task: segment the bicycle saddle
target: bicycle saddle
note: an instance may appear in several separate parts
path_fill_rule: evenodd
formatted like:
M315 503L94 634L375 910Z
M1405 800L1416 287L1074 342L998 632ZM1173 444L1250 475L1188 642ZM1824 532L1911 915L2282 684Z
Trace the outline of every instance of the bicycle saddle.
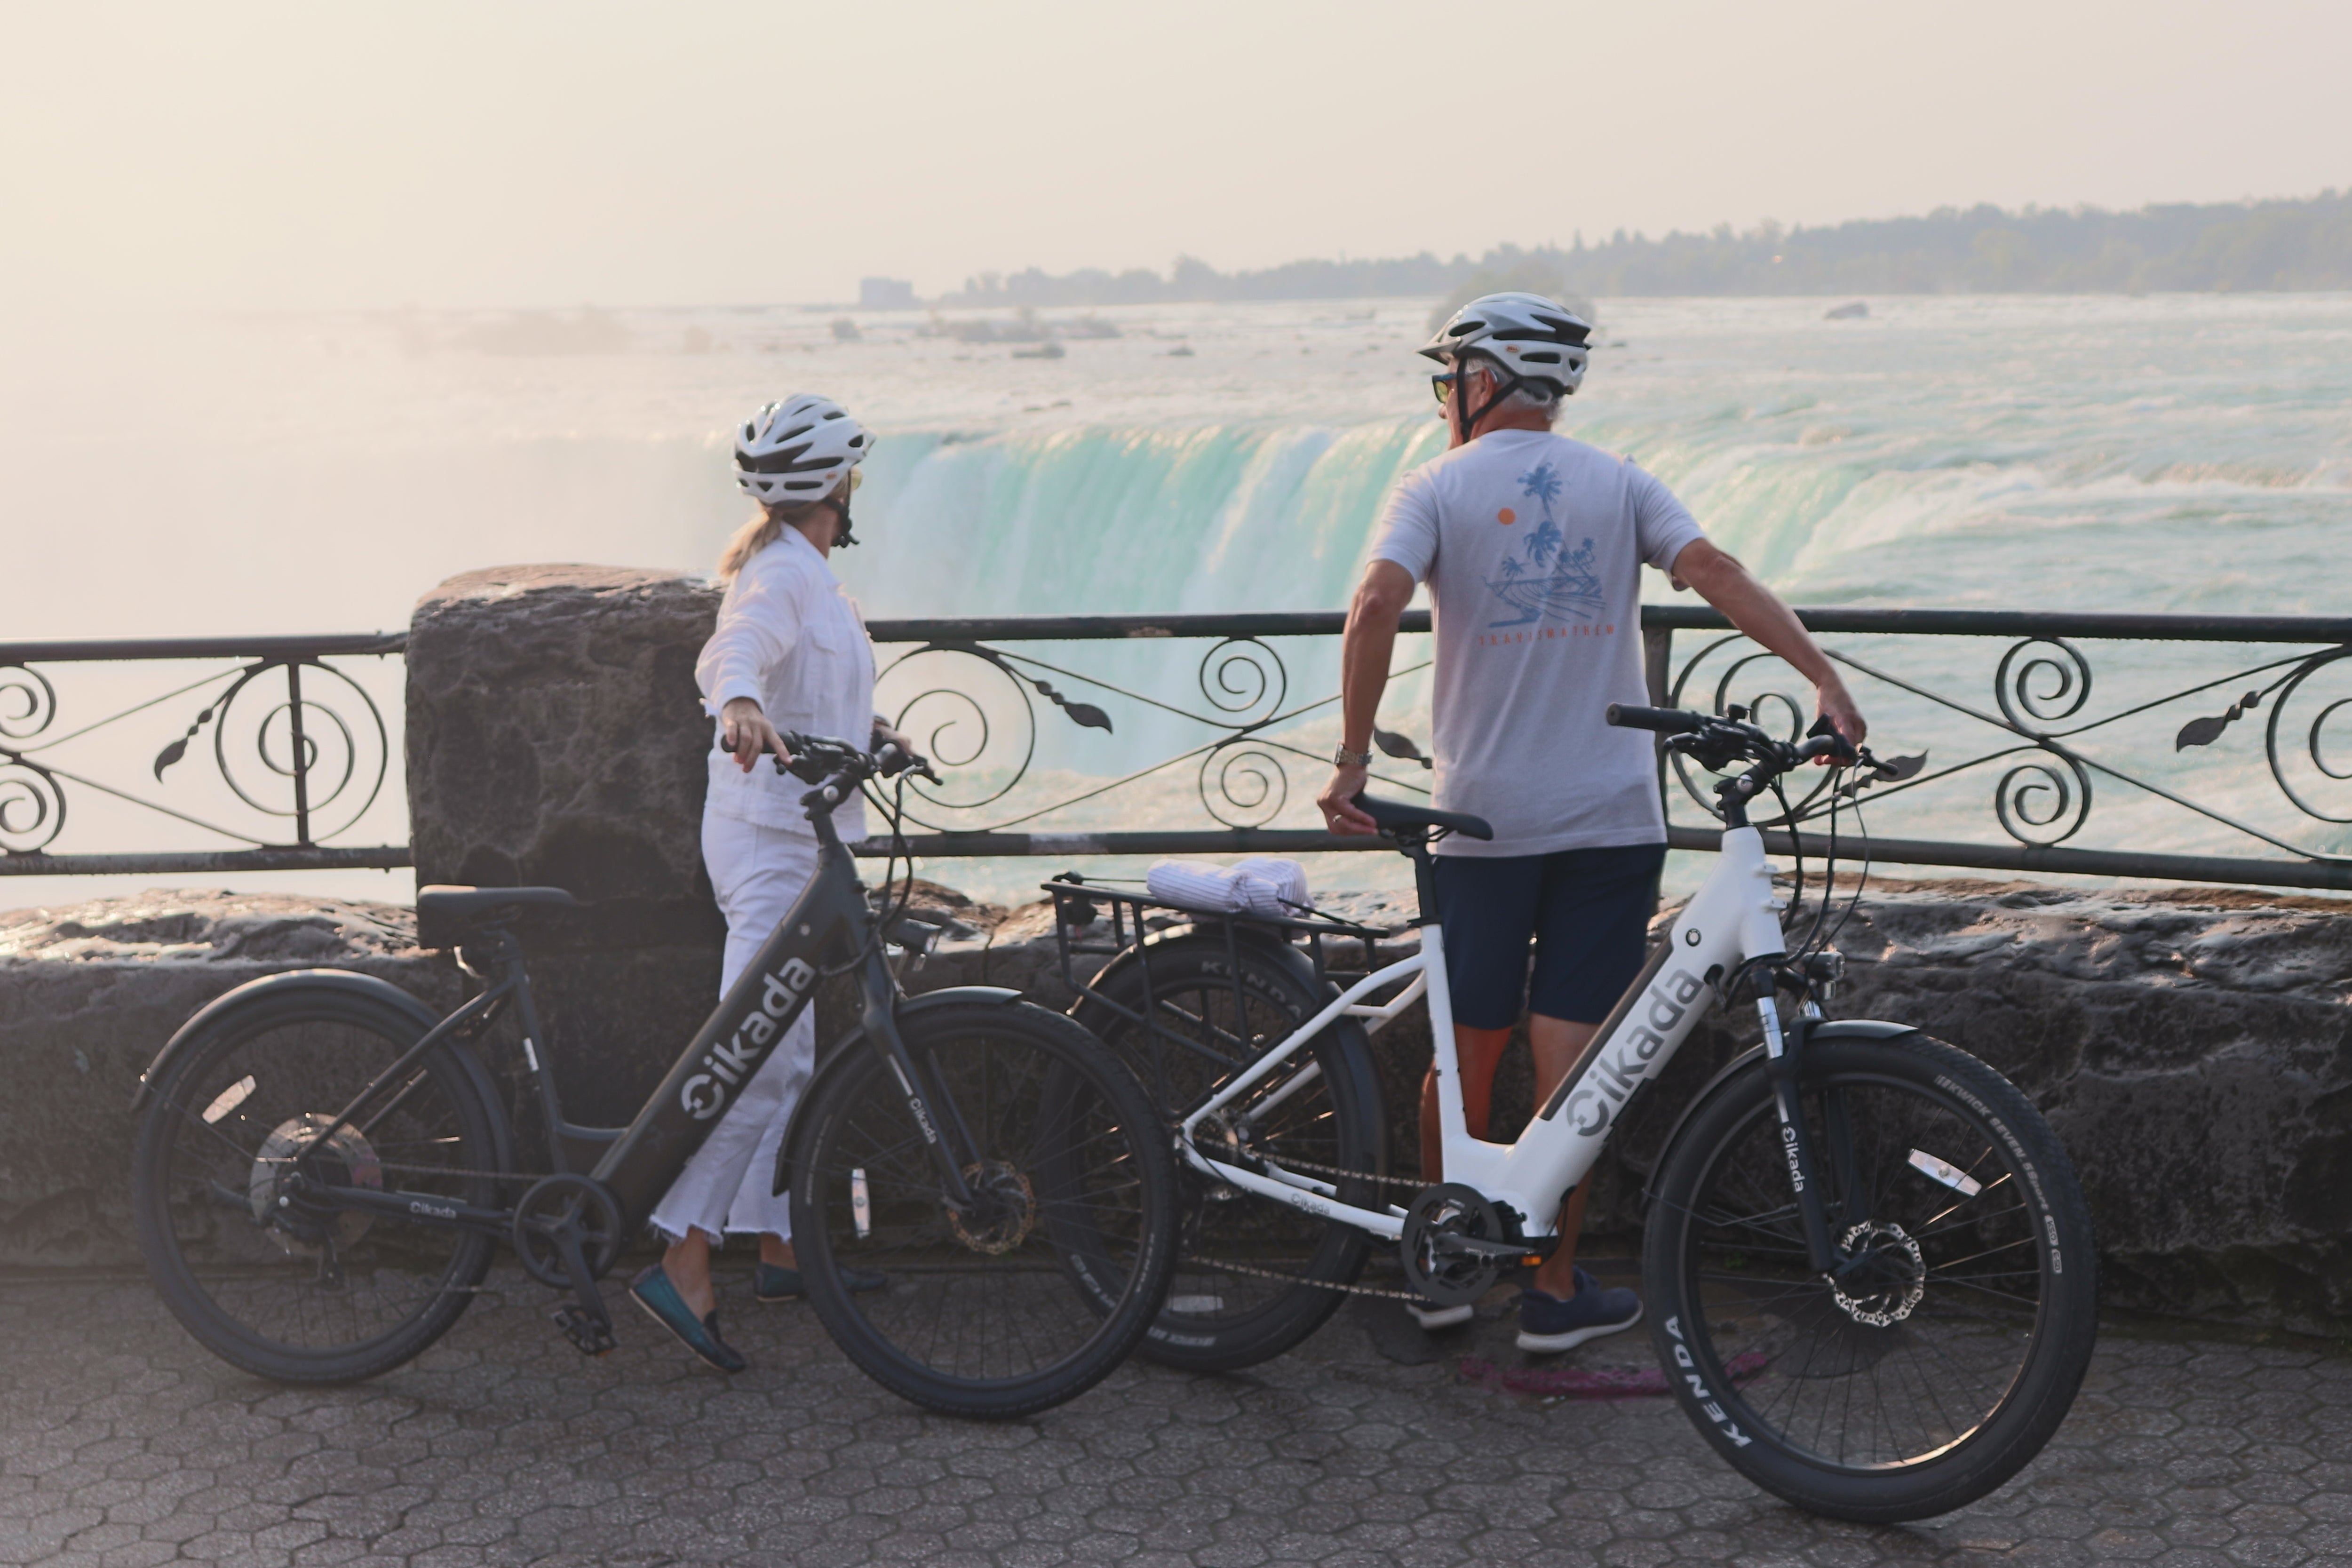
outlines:
M576 900L567 889L551 887L483 888L455 885L434 885L418 889L415 906L420 914L476 922L499 913L528 906L576 907Z
M1495 834L1486 820L1470 814L1451 812L1359 793L1353 803L1374 819L1383 831L1411 828L1444 828L1478 840L1491 840Z

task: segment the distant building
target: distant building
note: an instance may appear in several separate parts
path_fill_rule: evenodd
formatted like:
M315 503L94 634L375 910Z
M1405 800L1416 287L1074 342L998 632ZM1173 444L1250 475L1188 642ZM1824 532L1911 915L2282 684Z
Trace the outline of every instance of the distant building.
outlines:
M908 281L877 277L861 279L859 305L862 309L876 310L914 309L917 303L912 283Z

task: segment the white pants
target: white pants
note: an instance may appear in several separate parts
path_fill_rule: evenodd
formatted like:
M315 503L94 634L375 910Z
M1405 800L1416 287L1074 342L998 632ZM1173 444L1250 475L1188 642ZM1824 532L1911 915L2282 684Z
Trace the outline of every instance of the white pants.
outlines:
M672 1242L695 1228L718 1244L725 1232L759 1232L790 1239L789 1198L772 1193L776 1153L814 1066L815 1026L813 1005L803 1012L653 1210L652 1225ZM720 986L722 997L740 976L814 875L818 849L814 835L705 815L702 853L728 930Z

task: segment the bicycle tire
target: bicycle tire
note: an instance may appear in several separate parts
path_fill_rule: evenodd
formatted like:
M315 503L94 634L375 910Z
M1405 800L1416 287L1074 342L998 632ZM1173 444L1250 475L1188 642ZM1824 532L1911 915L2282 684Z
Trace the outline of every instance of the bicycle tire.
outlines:
M938 1118L977 1155L965 1177L990 1205L957 1216L945 1205L937 1172L893 1067L877 1051L857 1047L832 1059L793 1126L790 1160L793 1241L814 1307L833 1339L862 1370L909 1403L945 1414L1001 1420L1035 1413L1076 1398L1123 1363L1150 1325L1174 1259L1173 1159L1148 1099L1125 1066L1073 1021L1029 1003L990 1001L927 1009L902 1016L898 1028ZM854 1294L843 1286L842 1268L878 1269L890 1279L885 1289Z
M425 1031L417 1019L384 1002L323 989L278 993L225 1011L165 1064L141 1120L132 1156L136 1231L150 1276L172 1313L205 1349L243 1370L283 1384L331 1384L364 1380L407 1363L432 1344L464 1313L490 1263L496 1243L480 1233L407 1224L387 1215L280 1206L282 1173L310 1155L334 1179L494 1206L505 1142L501 1115L482 1098L478 1071L446 1045L426 1053L394 1100L383 1094L320 1152L315 1133Z
M1805 1047L1799 1085L1833 1240L1865 1250L1869 1265L1840 1284L1810 1272L1771 1090L1761 1063L1727 1079L1694 1110L1658 1167L1644 1245L1653 1343L1685 1414L1723 1458L1763 1489L1812 1513L1868 1523L1899 1522L1948 1512L1995 1490L2039 1452L2072 1406L2097 1334L2097 1262L2092 1219L2063 1145L2025 1096L1990 1067L1947 1044L1916 1033L1884 1041L1829 1040Z
M1366 1265L1372 1239L1356 1227L1218 1185L1179 1161L1180 1254L1171 1291L1139 1352L1157 1363L1196 1372L1224 1372L1258 1364L1297 1347L1332 1316ZM1247 932L1229 948L1222 932L1181 931L1150 941L1128 962L1115 961L1092 984L1098 996L1081 998L1071 1013L1129 1060L1172 1127L1232 1073L1314 1016L1335 994L1291 948ZM1262 1152L1364 1175L1329 1179L1341 1203L1376 1208L1384 1158L1384 1129L1379 1081L1360 1022L1345 1017L1325 1029L1296 1060L1319 1068L1315 1082L1287 1097L1254 1140ZM1220 1050L1221 1063L1153 1034L1130 1016L1156 1015L1162 1029ZM1232 978L1237 958L1245 1020L1237 1026ZM1258 1098L1280 1091L1286 1074L1278 1070Z

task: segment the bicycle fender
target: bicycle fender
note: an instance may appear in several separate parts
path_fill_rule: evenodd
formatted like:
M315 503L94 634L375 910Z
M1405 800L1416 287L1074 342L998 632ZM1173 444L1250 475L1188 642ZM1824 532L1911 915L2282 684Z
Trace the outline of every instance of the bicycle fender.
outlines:
M1715 1073L1683 1106L1664 1140L1660 1144L1660 1162L1674 1146L1689 1117L1721 1086L1738 1074L1762 1063L1765 1049L1760 1043L1734 1058ZM1878 1020L1825 1020L1811 1022L1806 1032L1805 1040L1852 1039L1886 1040L1918 1032L1914 1026Z
M907 998L898 1003L894 1016L903 1019L944 1006L967 1004L1008 1005L1024 1000L1024 993L1007 987L969 985L945 988ZM796 1123L799 1106L810 1103L819 1084L845 1056L865 1042L866 1029L861 1023L851 1027L819 1053L807 1085L793 1110ZM793 1126L788 1124L786 1134L779 1142L771 1194L781 1197L788 1189Z
M440 1016L410 994L376 976L337 969L314 969L284 972L257 978L230 989L202 1007L177 1029L142 1074L128 1109L135 1112L144 1108L152 1086L173 1059L220 1017L235 1009L285 994L302 991L334 991L364 995L403 1011L426 1031L439 1024ZM484 1082L485 1097L498 1103Z

